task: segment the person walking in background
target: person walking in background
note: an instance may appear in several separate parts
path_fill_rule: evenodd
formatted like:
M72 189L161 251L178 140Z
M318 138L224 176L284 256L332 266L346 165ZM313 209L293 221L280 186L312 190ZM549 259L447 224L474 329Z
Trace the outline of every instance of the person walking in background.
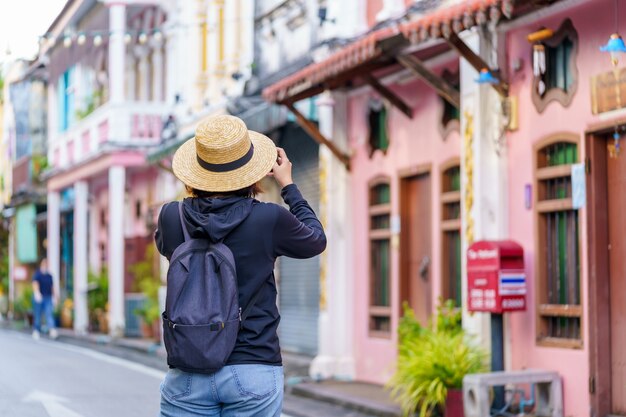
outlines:
M57 303L58 297L54 292L53 279L48 270L47 259L45 258L41 261L39 269L35 273L32 280L33 298L34 320L34 328L32 336L35 340L39 339L41 331L41 318L42 312L45 316L46 324L49 334L52 339L56 339L57 333L54 321L53 312L54 307Z
M292 180L292 165L284 151L276 147L271 139L257 132L249 131L243 121L233 116L217 116L204 119L196 129L196 135L178 149L173 160L173 172L185 185L191 196L183 201L166 203L160 211L155 239L159 252L171 261L170 265L183 262L186 268L179 274L168 274L168 292L175 279L191 280L194 273L202 270L202 264L194 264L192 253L176 250L191 239L196 247L207 240L214 244L221 242L232 252L236 272L239 312L238 330L232 351L225 353L225 367L205 370L185 370L173 365L168 351L169 371L161 386L161 417L213 416L230 417L279 417L281 413L284 387L284 377L277 329L280 319L276 301L277 291L273 270L277 257L309 258L324 252L326 239L321 223ZM281 189L281 195L290 211L277 204L259 202L254 198L261 190L258 183L268 175L273 176ZM164 326L170 326L172 334L182 338L190 330L202 328L191 323L174 322L164 315ZM197 336L206 350L212 349L207 335ZM167 308L182 310L186 307L173 299ZM215 301L193 292L205 304ZM189 349L189 357L202 356L202 352ZM224 322L214 330L224 333ZM196 282L206 277L193 277ZM210 294L215 299L220 294ZM184 297L191 296L183 291Z

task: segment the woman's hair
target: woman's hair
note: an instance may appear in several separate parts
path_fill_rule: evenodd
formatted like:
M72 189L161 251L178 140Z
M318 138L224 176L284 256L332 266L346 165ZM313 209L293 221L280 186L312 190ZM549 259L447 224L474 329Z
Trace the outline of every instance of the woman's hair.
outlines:
M222 192L213 192L200 190L187 186L185 186L188 193L191 197L206 198L224 197L231 196L237 196L249 198L253 198L260 194L264 192L259 182L252 185L238 190Z

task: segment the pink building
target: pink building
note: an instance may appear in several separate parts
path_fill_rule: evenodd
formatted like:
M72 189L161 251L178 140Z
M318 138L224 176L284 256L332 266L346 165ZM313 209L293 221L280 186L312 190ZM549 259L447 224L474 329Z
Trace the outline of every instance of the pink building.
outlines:
M557 371L563 378L564 416L626 415L626 334L624 302L626 255L621 221L626 202L622 190L626 168L621 137L626 131L626 101L623 64L626 58L622 53L615 68L609 55L599 50L626 19L626 9L611 0L580 1L538 5L532 2L482 1L451 2L435 10L405 11L406 20L393 20L264 91L267 99L292 108L296 101L325 92L322 106L331 108L325 117L321 110L317 137L332 160L329 184L349 195L342 201L336 190L328 192L329 243L347 254L347 266L328 255L328 315L335 335L347 343L348 350L329 344L327 356L313 365L313 375L347 377L384 384L393 371L397 348L396 330L405 300L425 322L441 297L454 299L464 310L464 327L489 345L489 315L468 313L465 252L471 241L513 239L525 249L528 310L505 316L505 369L541 369ZM475 83L482 68L489 68L501 82L490 87ZM397 2L370 2L367 7L370 25L376 4L391 10ZM350 237L342 241L343 230L335 216L350 224ZM322 155L321 166L330 164ZM352 330L348 338L341 332Z
M519 130L508 134L509 157L508 210L510 219L509 236L525 248L527 271L530 285L528 313L511 315L510 325L511 365L514 369L540 368L557 370L564 378L565 415L584 416L589 415L626 414L626 358L625 293L624 269L626 265L622 212L626 208L623 190L625 155L615 148L624 133L625 114L621 98L625 87L622 76L615 82L614 73L623 74L624 58L622 53L617 67L612 66L609 54L599 50L613 32L625 30L614 25L626 21L626 9L621 6L617 17L614 1L581 2L577 7L551 7L554 11L536 19L512 23L506 29L506 45L512 96L519 97ZM580 210L574 209L571 164L585 163L586 201ZM547 61L546 70L533 74L533 50L540 44L545 47ZM527 36L543 28L550 29L554 35L534 44L528 41ZM524 200L524 187L532 188L532 202L528 205Z
M168 18L166 12L155 3L143 2L137 5L123 1L100 2L94 1L68 2L42 39L39 59L48 62L49 79L48 126L49 137L48 156L51 167L48 177L47 254L57 290L65 297L73 298L74 307L74 329L78 332L87 332L89 323L87 308L88 272L96 273L106 266L108 274L108 322L110 334L123 335L126 326L125 295L132 291L132 277L127 267L143 258L146 245L150 242L152 232L146 225L153 221L150 209L155 202L155 188L157 169L146 164L146 152L161 141L161 122L170 111L165 99L164 82L166 50L162 28Z

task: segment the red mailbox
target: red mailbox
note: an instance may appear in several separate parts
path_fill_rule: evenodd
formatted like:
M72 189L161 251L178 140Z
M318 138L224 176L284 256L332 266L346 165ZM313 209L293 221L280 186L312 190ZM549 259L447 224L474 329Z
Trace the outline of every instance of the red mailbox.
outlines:
M524 269L523 248L518 244L512 241L479 241L470 246L467 253L468 287L468 310L472 312L482 312L501 313L511 311L526 311L526 297L527 289Z

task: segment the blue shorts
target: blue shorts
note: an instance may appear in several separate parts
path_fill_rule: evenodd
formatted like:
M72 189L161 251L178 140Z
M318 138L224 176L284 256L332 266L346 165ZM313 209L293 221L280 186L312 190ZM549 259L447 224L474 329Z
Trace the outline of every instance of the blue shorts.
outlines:
M229 365L212 374L189 373L176 369L170 369L161 385L161 408L160 417L189 417L194 416L249 417L256 416L277 417L281 416L284 386L283 366L277 366L254 364Z

